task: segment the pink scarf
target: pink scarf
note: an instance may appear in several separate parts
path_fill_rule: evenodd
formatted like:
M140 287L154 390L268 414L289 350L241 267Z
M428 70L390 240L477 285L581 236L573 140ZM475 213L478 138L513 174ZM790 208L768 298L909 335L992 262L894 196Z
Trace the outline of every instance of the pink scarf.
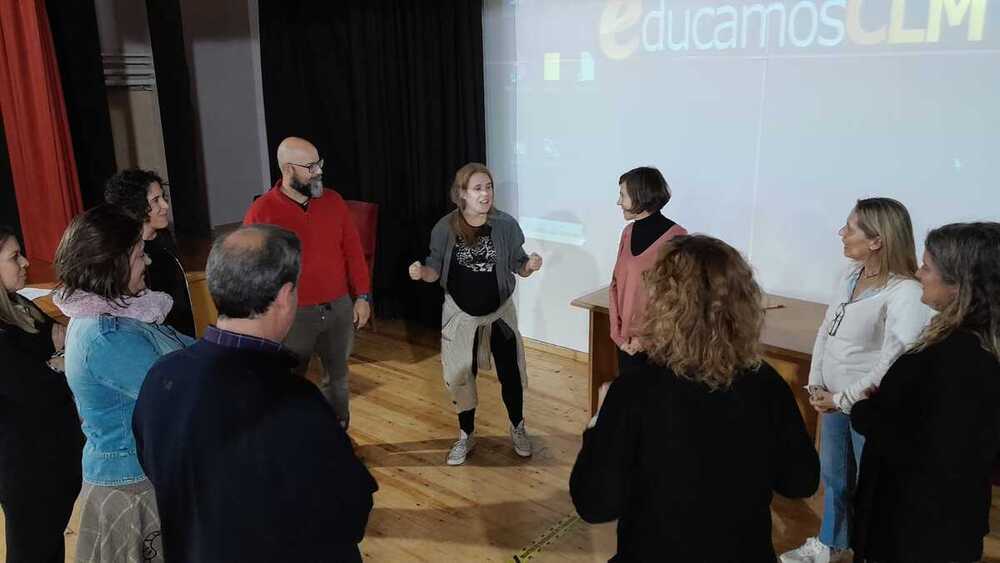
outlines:
M118 317L124 317L148 323L162 324L173 305L173 298L167 293L146 290L135 297L125 297L119 300L110 300L92 293L76 291L66 300L62 289L53 293L53 303L67 316L71 318L82 317L95 317L105 314Z

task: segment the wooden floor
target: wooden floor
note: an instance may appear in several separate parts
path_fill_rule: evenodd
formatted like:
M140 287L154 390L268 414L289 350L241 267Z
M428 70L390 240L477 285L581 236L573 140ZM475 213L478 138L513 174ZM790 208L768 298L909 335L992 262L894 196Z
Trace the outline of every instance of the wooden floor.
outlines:
M474 454L464 466L448 467L443 460L457 433L457 423L442 383L436 331L409 328L403 323L381 321L376 334L365 330L358 338L351 364L352 415L351 434L359 446L358 451L380 484L362 549L366 561L513 561L515 556L536 561L606 561L615 551L615 525L590 526L576 519L567 490L568 478L588 416L586 365L550 352L529 348L526 355L530 382L525 398L527 426L535 442L535 455L526 461L513 454L496 378L490 373L481 374L477 432L480 438ZM819 529L819 495L806 501L774 500L774 544L779 552L796 546ZM987 561L1000 561L1000 534L987 537ZM67 561L72 561L79 515L75 514L67 534ZM991 528L1000 531L1000 494L995 493ZM5 549L0 541L0 561Z

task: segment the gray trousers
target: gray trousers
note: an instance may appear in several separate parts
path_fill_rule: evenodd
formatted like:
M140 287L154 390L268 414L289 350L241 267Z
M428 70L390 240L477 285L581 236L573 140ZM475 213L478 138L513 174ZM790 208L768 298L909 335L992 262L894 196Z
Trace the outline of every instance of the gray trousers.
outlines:
M284 341L284 346L298 356L299 362L295 372L304 377L311 357L314 352L319 355L329 384L321 389L344 428L348 427L350 418L349 403L348 363L354 339L353 314L353 301L348 294L336 300L323 304L299 307L294 323Z

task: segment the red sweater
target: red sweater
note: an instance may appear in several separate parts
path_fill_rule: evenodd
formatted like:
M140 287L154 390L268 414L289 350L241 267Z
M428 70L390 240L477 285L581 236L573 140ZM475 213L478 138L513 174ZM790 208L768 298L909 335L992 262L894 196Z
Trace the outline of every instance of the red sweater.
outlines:
M300 239L302 246L302 264L298 292L299 306L310 306L335 300L351 292L353 296L370 293L369 269L365 260L358 233L343 198L337 192L325 188L322 197L310 199L306 210L281 191L281 180L253 203L245 215L244 224L273 224L294 232Z

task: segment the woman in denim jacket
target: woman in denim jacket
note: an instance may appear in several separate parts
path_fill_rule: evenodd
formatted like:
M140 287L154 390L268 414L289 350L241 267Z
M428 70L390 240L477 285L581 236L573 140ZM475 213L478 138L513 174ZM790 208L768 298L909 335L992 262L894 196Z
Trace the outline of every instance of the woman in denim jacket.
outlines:
M82 420L86 440L82 464L84 484L80 495L82 510L76 558L78 562L114 561L118 562L161 561L159 522L153 490L138 461L131 425L132 413L141 386L151 365L161 356L189 345L193 340L162 323L173 303L168 294L146 290L144 276L146 263L140 223L105 204L76 217L64 234L56 254L55 267L61 286L54 296L54 302L70 319L66 340L66 375Z

